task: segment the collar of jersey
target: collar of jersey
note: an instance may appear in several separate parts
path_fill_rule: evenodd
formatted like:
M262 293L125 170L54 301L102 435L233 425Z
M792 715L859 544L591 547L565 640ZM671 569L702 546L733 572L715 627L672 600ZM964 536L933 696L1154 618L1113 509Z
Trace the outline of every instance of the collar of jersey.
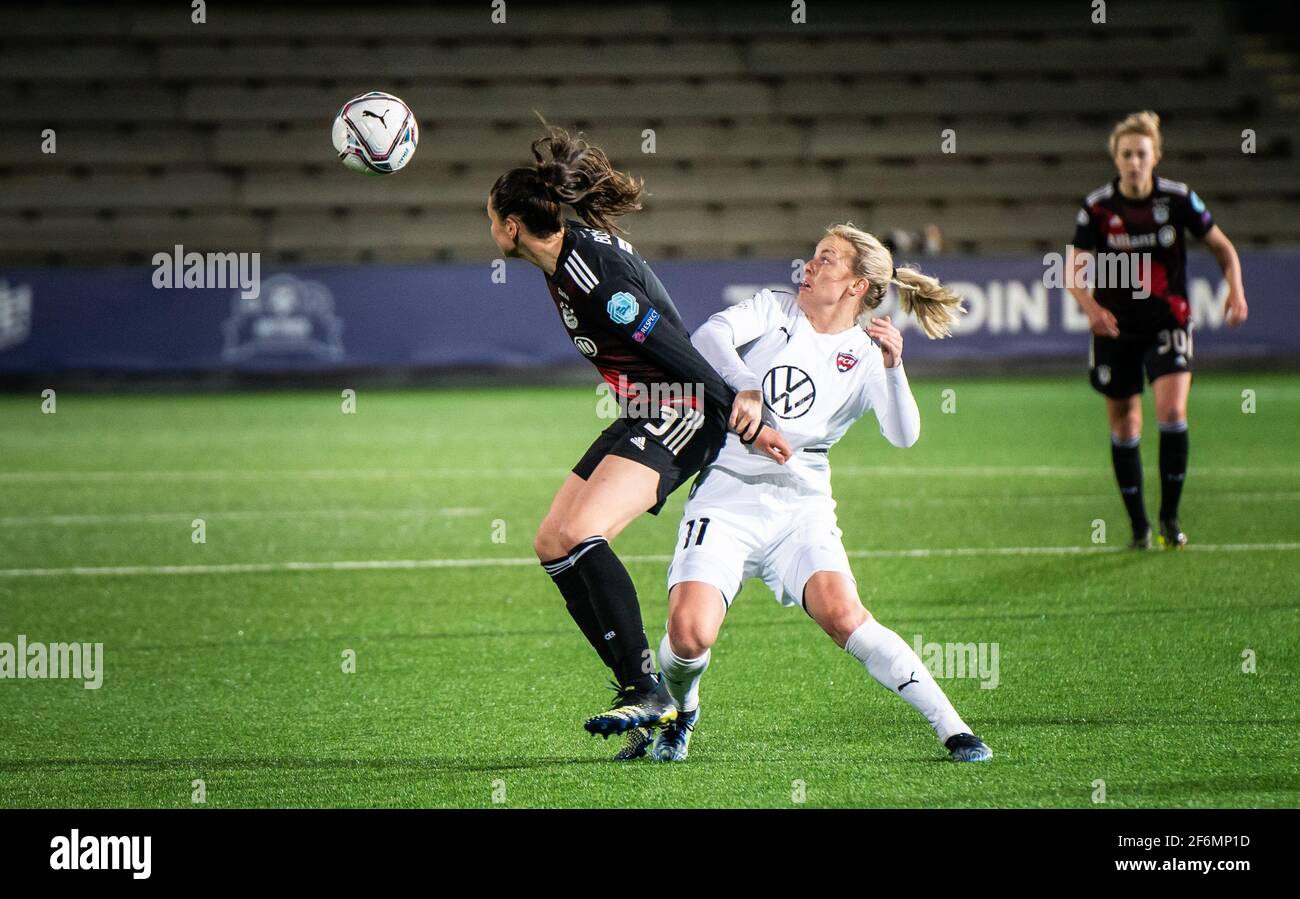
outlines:
M1153 200L1158 191L1158 174L1153 169L1152 178L1152 188L1149 194L1140 198L1130 198L1124 195L1120 189L1120 177L1116 175L1112 182L1114 190L1114 195L1118 197L1121 201L1131 204L1138 205L1149 203Z
M854 324L840 332L827 333L823 332L818 332L812 325L802 310L799 310L799 316L802 321L808 325L809 331L813 334L815 339L819 340L824 339L828 342L833 338L844 338L856 329L861 330L855 319Z
M558 280L560 274L566 261L576 245L577 235L575 228L584 224L571 220L561 220L564 233L561 250L557 257L555 271L548 277L553 280Z

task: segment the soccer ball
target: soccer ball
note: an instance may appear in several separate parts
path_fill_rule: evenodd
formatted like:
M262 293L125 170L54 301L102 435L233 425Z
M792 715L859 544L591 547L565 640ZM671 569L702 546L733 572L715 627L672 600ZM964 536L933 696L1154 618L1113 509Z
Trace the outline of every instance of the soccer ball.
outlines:
M348 169L371 175L391 174L406 166L414 154L418 140L418 124L413 113L404 101L388 93L373 91L353 98L342 106L333 122L332 141L340 159Z

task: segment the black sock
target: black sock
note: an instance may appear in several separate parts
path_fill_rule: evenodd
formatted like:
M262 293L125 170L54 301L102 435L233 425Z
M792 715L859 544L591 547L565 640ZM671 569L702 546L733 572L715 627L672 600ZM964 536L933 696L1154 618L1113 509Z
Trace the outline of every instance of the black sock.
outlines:
M567 610L603 663L612 670L615 666L615 659L611 648L604 638L604 634L590 601L586 585L567 555L558 559L541 562L565 599Z
M1162 485L1162 493L1160 515L1162 521L1176 518L1187 469L1189 449L1187 422L1160 425L1159 463Z
M626 569L603 537L593 536L579 543L570 554L574 567L586 585L591 605L600 624L602 635L612 653L616 678L621 685L647 691L655 686L654 663L642 622L635 586Z
M1112 459L1116 477L1124 503L1126 507L1135 537L1143 534L1149 527L1143 500L1143 478L1138 436L1123 442L1112 434Z

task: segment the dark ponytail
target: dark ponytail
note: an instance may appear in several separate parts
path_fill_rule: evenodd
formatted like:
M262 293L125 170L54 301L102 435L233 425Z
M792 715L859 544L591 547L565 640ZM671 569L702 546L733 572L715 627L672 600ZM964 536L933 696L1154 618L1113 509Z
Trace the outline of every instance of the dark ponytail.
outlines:
M609 231L622 231L614 221L618 217L641 208L643 181L614 169L603 150L588 143L580 136L572 137L562 128L545 125L548 135L531 142L534 165L515 168L498 177L491 191L492 206L500 218L516 215L529 232L539 237L547 237L561 229L562 205L569 205L587 224Z

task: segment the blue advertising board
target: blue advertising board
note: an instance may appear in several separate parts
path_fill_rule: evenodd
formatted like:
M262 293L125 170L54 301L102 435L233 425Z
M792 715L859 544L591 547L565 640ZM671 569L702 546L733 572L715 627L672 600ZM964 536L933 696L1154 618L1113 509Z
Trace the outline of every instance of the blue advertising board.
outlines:
M504 263L284 267L261 272L259 289L160 287L155 267L0 271L0 372L25 374L80 370L135 372L290 371L477 366L546 366L580 362L535 267L514 260ZM1083 358L1087 351L1087 323L1063 288L1046 286L1042 258L933 258L919 264L961 293L969 310L952 340L927 341L912 321L898 316L911 358L987 359L1031 357ZM1300 253L1242 253L1250 318L1243 328L1229 329L1221 318L1226 286L1211 256L1192 254L1188 292L1197 328L1197 357L1300 357L1300 322L1297 318ZM766 285L793 290L790 261L749 260L721 262L662 262L653 265L689 327L695 328L714 312ZM891 293L879 314L895 311Z

